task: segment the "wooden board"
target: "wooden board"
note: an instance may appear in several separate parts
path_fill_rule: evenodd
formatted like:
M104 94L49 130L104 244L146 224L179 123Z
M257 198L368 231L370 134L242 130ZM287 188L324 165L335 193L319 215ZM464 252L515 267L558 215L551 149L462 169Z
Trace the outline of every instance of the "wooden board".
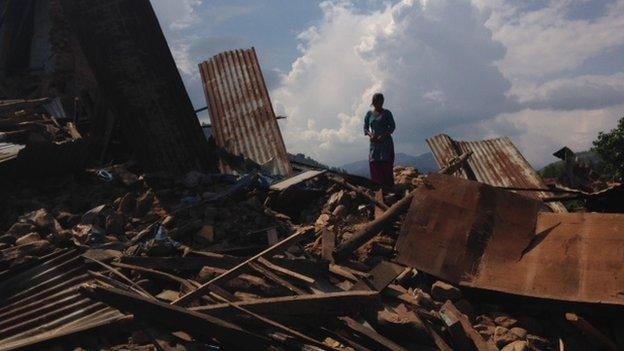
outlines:
M416 194L396 245L398 253L397 261L461 285L528 296L561 300L624 305L624 214L576 213L537 213L542 205L539 201L480 183L447 176L433 175L427 179L430 186L420 188Z

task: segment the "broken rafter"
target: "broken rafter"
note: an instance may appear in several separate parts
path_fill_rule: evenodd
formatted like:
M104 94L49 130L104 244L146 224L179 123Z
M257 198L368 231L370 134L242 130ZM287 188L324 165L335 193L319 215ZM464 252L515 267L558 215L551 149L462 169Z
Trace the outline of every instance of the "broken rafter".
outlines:
M389 222L394 219L410 206L410 205L414 192L411 192L392 206L380 216L374 220L368 223L361 229L355 233L347 240L337 247L334 253L334 259L338 261L346 258L354 251L369 240L378 234L381 229Z
M102 301L119 309L129 311L139 318L151 321L155 321L171 327L215 338L227 345L231 345L239 349L259 349L268 344L268 340L263 336L250 332L234 324L218 318L176 306L142 297L138 295L114 288L105 287L93 284L86 284L81 287L82 292L91 297Z
M328 177L331 181L348 189L354 191L358 194L364 197L373 203L378 207L385 211L390 208L382 202L378 200L374 197L364 190L349 183L345 180L339 177L333 176L328 175Z
M195 290L181 297L172 303L174 305L182 305L186 304L210 290L212 286L225 282L246 270L249 269L248 264L257 261L258 258L276 254L281 252L306 236L311 232L310 228L304 228L285 239L259 253L218 276L212 279Z
M371 291L349 291L345 292L339 292L319 294L311 294L270 298L263 298L250 301L244 301L233 303L237 306L242 307L250 311L267 316L317 316L326 315L330 316L341 315L362 311L369 308L374 309L379 303L379 296L377 292ZM217 316L221 315L225 316L234 312L229 304L216 304L205 306L193 307L189 308L192 310Z

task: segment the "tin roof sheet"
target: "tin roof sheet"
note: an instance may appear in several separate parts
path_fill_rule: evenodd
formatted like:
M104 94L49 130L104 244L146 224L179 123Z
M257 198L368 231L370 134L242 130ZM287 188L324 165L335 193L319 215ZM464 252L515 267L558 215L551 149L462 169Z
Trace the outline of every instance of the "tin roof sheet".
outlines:
M624 272L621 258L624 247L624 239L621 234L624 227L624 215L596 213L558 213L540 212L541 202L528 197L495 188L485 184L433 173L427 178L429 186L418 188L396 244L398 262L460 285L532 297L582 302L624 305Z
M245 50L238 50L221 53L200 64L200 68L214 134L217 145L234 154L241 154L266 167L274 173L286 176L292 173L285 146L258 61L255 48Z
M471 151L472 155L467 159L467 166L457 172L461 178L473 180L500 187L543 189L547 188L538 174L530 165L508 137L477 141L455 141L447 135L441 134L426 140L440 168L447 166L451 160L466 152ZM548 192L520 192L527 196L541 199L554 196ZM552 202L547 205L555 212L568 212L561 202Z
M13 272L3 273L0 285L0 351L23 349L38 343L107 324L125 318L124 314L100 302L94 301L81 294L77 289L80 285L91 280L88 270L78 250L59 250L42 258L35 266Z

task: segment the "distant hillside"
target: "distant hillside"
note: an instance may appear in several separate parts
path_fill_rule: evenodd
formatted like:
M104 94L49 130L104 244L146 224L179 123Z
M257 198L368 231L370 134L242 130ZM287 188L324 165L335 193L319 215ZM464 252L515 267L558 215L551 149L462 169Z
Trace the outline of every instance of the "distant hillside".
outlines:
M317 161L306 155L301 153L295 154L290 154L289 152L288 156L290 161L293 162L297 162L311 167L318 168L329 169L335 171L339 171L339 172L343 171L342 169L328 166Z
M439 170L432 153L427 153L416 156L408 155L404 153L396 153L395 158L395 165L416 167L421 173L430 173ZM351 174L367 177L369 177L369 164L368 160L362 160L340 166L342 169Z
M588 150L590 151L577 152L575 154L581 162L589 165L593 169L599 173L603 172L602 171L601 159L594 151ZM564 171L564 161L556 161L547 165L538 171L538 172L543 179L549 178L559 178L563 175Z

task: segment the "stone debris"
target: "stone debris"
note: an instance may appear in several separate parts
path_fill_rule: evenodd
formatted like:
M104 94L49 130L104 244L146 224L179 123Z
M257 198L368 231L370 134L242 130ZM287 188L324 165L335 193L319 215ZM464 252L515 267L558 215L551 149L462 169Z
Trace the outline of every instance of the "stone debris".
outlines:
M14 65L30 50L38 57L50 57L50 71L19 66L0 71L0 350L410 350L523 351L624 349L624 340L618 316L624 286L593 284L590 298L607 294L609 302L528 294L542 287L511 269L501 269L534 255L559 225L539 233L525 231L543 223L535 219L569 215L563 203L538 196L551 194L525 161L508 168L510 155L520 155L508 139L498 140L506 146L495 158L482 150L436 148L435 158L444 167L429 176L408 165L394 167L395 187L381 189L368 179L296 161L289 162L253 49L218 55L201 65L206 91L219 92L226 88L218 85L227 75L228 97L254 98L267 113L248 112L247 101L231 100L227 115L218 101L208 93L208 107L217 122L209 139L198 122L148 0L0 1L2 43L2 57ZM574 238L546 252L548 260L560 256L571 262L558 268L581 267L575 245L590 245L596 237ZM590 253L621 259L622 243L614 234L607 251ZM494 183L538 184L540 189L510 189L477 181L475 174ZM620 264L603 264L598 279L618 277ZM478 147L479 143L457 142L442 134L429 143ZM611 194L609 208L621 207L622 196L612 196L621 184L598 189ZM612 214L601 230L612 234L620 228L620 216ZM27 40L2 29L18 25L37 40ZM536 260L530 268L534 274L553 271L547 262ZM571 273L547 281L556 288L577 278ZM264 134L250 127L260 115L271 128ZM493 274L512 291L491 288ZM575 217L565 225L599 226ZM572 194L594 200L603 194L577 191ZM452 192L456 182L463 182L462 191ZM504 163L483 167L486 159ZM435 190L449 190L437 200Z

